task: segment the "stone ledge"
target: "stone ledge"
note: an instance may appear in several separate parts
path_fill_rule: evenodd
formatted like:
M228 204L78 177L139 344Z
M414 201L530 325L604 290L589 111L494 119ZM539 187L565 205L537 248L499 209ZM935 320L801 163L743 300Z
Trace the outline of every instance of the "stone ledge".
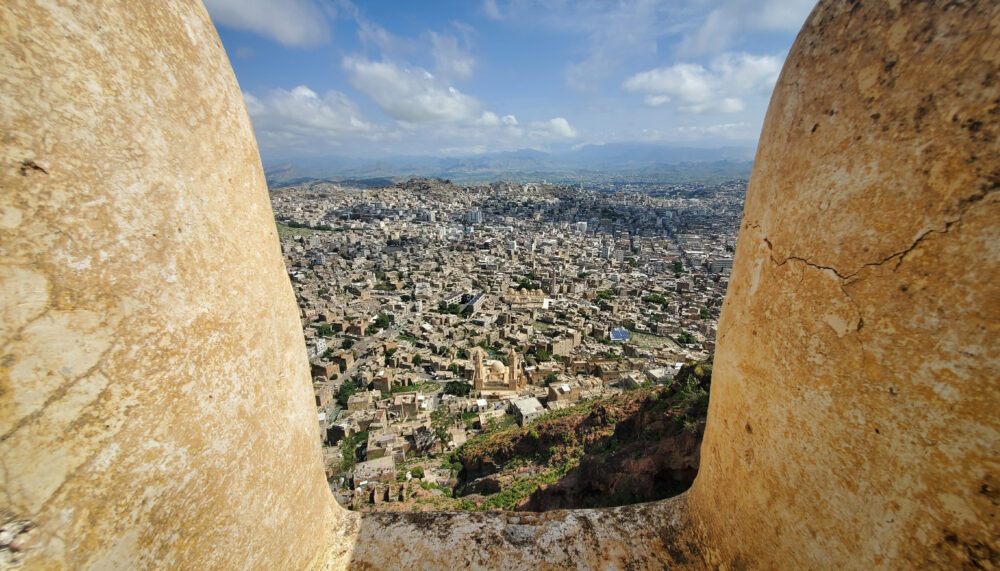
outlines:
M561 510L546 512L440 512L362 513L350 566L360 569L413 568L437 569L452 568L492 569L621 568L704 567L705 563L701 542L690 524L686 494L656 502L603 509Z

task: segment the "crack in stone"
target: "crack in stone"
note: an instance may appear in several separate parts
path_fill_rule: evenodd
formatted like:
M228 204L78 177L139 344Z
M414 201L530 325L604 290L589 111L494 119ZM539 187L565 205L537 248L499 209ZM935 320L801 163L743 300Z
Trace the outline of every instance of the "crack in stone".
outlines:
M773 263L778 266L784 265L791 260L798 261L813 268L832 272L843 281L850 280L862 272L865 268L882 266L897 257L898 259L893 271L901 265L906 255L913 251L931 234L947 234L953 225L962 221L963 217L970 208L998 190L998 186L994 185L990 189L985 189L959 201L961 209L957 217L946 222L943 229L930 229L920 234L911 245L878 261L865 263L855 271L849 274L844 274L835 267L821 265L799 256L790 256L780 261L773 256L773 245L767 237L762 238L771 253L770 257ZM751 228L759 229L759 225L750 225Z
M75 378L59 386L45 401L41 406L26 416L22 418L9 430L0 437L0 443L4 442L13 436L22 427L39 418L52 403L64 397L69 390L85 379L90 377L96 372L100 372L105 360L110 352L116 349L119 336L114 336L108 348L101 353L94 365Z
M97 462L98 453L88 454L86 459L75 468L68 472L59 485L42 503L38 509L38 513L44 512L66 487L77 475ZM94 402L98 401L112 390L113 383L109 383L104 389L99 392ZM120 427L114 434L105 433L106 438L97 446L101 446L110 438L112 438L124 428ZM123 416L127 416L129 411L133 407L129 406L122 411ZM103 368L97 371L106 376L109 374ZM99 368L100 364L94 366Z
M854 307L857 317L857 322L855 326L855 333L859 333L864 325L864 321L861 307L846 288L853 282L849 282L869 266L881 266L898 257L896 264L893 268L894 272L899 268L908 254L914 250L931 234L947 234L953 226L961 221L968 210L991 194L997 191L1000 186L995 184L991 187L959 201L961 209L957 217L946 222L942 230L932 229L924 232L906 249L894 253L879 261L864 264L857 271L844 275L833 266L824 266L798 256L790 256L780 261L773 256L773 245L767 237L762 238L769 250L769 257L776 266L782 266L791 261L796 261L815 269L831 272L840 279L839 288L849 303ZM867 363L866 348L863 340L860 335L856 337L861 350L862 369L861 374L864 379L869 380L865 372ZM749 228L760 229L759 225L751 224Z
M37 321L48 315L53 309L52 305L47 305L44 310L29 319L15 331L11 333L8 337L0 346L0 353L5 352L12 343L22 340L22 336L25 329Z

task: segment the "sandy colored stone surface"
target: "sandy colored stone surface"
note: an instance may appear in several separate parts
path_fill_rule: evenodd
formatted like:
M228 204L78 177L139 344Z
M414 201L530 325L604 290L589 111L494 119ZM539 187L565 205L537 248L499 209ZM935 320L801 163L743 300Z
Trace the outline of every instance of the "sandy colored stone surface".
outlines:
M995 3L827 3L813 13L791 51L770 104L748 193L732 279L722 315L702 469L688 498L721 561L751 561L762 567L851 568L1000 565L1000 521L997 516L1000 469L1000 199L1000 7Z
M351 565L355 569L494 569L517 570L590 569L649 569L702 566L700 539L691 531L683 496L659 502L605 509L556 511L538 513L474 512L370 513L362 516Z
M309 374L295 303L282 264L257 149L236 80L208 15L198 1L73 3L17 0L0 5L0 469L0 509L34 523L24 561L29 568L304 568L323 560L341 526L323 477Z

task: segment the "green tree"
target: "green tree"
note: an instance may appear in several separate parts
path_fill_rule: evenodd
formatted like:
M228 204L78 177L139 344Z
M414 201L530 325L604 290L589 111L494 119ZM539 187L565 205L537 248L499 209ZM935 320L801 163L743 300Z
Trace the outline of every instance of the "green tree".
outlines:
M357 393L358 389L353 381L349 380L345 380L341 385L338 391L336 398L337 401L340 406L346 408L348 400L351 396Z
M354 344L354 340L350 339L344 339L341 344L341 349L346 350L351 348Z
M430 417L431 423L431 429L435 436L442 444L447 445L451 437L449 430L452 422L447 407L440 406L432 412Z
M683 332L677 337L676 341L680 344L683 345L695 343L697 341L695 337L689 332Z
M657 304L665 307L669 302L665 297L659 294L650 294L652 295L642 296L642 301L649 303Z
M472 386L463 381L449 381L444 388L444 393L462 397L466 396L472 391Z
M419 366L423 362L423 358L418 354L414 354L413 359L412 357L412 362L414 366Z
M412 477L418 479L423 479L425 476L424 470L422 466L415 466L410 471Z
M702 308L700 311L700 318L703 319L707 319L711 318L711 313L709 309L707 308Z
M553 371L546 375L544 379L544 384L547 386L551 384L556 381L558 377L557 373Z
M357 462L357 455L356 451L358 446L363 442L367 442L368 436L368 432L364 431L343 438L340 444L342 457L341 466L341 472L347 472L351 470Z
M678 274L683 272L684 267L682 261L678 260L675 260L673 264L673 271Z

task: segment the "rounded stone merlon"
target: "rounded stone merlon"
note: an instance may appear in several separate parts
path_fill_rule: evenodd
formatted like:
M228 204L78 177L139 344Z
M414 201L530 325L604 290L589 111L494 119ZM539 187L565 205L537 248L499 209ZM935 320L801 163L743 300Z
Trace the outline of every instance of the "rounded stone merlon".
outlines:
M1000 303L1000 142L1000 4L982 1L954 3L910 2L822 2L806 22L785 63L766 118L748 191L726 306L722 313L701 471L688 495L693 519L699 521L723 561L753 561L754 566L803 568L998 565L1000 529L996 499L981 491L997 487L1000 437ZM743 428L745 418L752 419L752 432ZM726 533L739 542L718 541Z
M103 2L98 6L56 1L11 0L0 7L0 247L0 482L0 511L36 523L30 543L15 537L6 548L25 551L19 561L29 568L309 568L344 556L351 539L337 541L351 520L334 503L323 476L308 367L294 298L283 269L262 169L241 93L212 23L200 1Z

